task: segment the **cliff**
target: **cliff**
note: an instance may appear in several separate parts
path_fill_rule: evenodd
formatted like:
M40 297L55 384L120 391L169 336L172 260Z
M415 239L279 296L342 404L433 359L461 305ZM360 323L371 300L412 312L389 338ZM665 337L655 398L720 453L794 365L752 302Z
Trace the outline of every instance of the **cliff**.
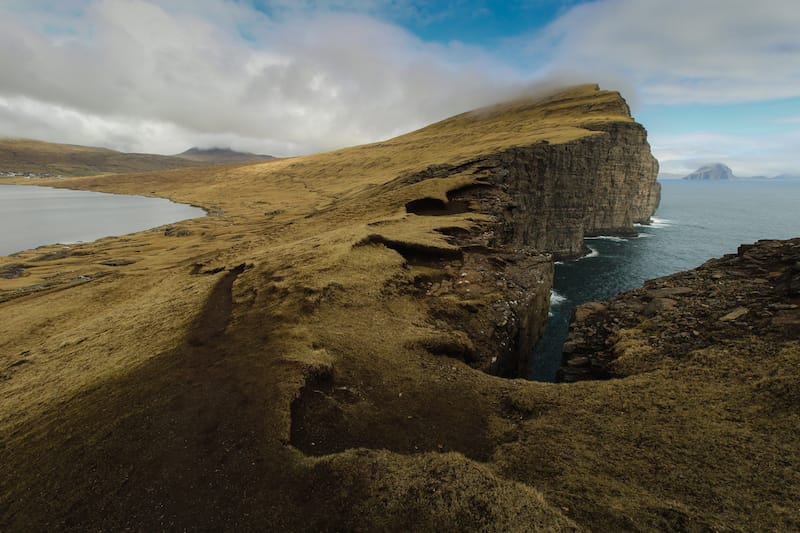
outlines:
M762 481L749 493L745 487L766 463L755 460L766 437L725 448L729 434L701 430L708 418L698 409L682 411L677 404L701 405L700 377L687 389L680 370L560 386L499 377L517 375L545 318L552 271L551 254L580 254L583 233L631 230L631 223L646 220L658 200L657 171L644 137L619 94L585 86L463 114L388 141L306 157L232 167L66 179L51 182L66 187L163 196L207 207L209 216L146 232L68 247L47 247L0 259L0 372L0 527L11 530L198 529L281 530L563 530L790 529L798 524L791 444L780 431L769 446L786 448L769 467L772 493ZM708 373L718 381L725 377L722 364ZM730 432L720 409L718 427ZM775 505L754 513L765 500Z

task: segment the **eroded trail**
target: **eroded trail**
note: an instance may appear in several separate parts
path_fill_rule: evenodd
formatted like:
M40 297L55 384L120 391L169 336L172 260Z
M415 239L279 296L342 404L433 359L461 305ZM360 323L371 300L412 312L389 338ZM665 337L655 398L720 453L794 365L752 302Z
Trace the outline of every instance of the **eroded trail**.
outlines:
M7 502L3 523L29 530L99 527L145 529L168 529L191 523L202 530L266 522L254 512L277 516L269 502L280 505L281 495L264 496L263 475L279 476L278 471L265 472L265 458L276 453L269 446L278 440L267 429L264 402L280 400L263 388L260 372L266 372L271 358L267 344L257 355L243 352L241 346L226 333L233 307L232 287L245 268L243 264L222 273L183 342L174 350L156 355L138 369L118 379L111 379L65 402L46 415L48 433L26 436L27 446L0 449L2 464L18 467L3 483L23 498ZM45 483L58 488L59 500L37 490Z

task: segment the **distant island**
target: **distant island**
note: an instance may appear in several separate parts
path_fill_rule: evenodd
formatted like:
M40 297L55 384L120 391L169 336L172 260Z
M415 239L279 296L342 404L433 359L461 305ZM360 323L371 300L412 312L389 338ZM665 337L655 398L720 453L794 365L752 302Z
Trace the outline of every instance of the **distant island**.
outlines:
M763 175L741 176L734 175L733 171L728 165L718 162L705 165L686 175L669 172L661 172L658 176L658 180L673 180L677 179L695 181L713 181L742 179L751 180L785 180L800 179L800 173L784 173L772 176Z
M732 179L736 178L733 173L730 167L721 163L715 163L704 166L685 176L681 179L688 180L713 180L711 181Z

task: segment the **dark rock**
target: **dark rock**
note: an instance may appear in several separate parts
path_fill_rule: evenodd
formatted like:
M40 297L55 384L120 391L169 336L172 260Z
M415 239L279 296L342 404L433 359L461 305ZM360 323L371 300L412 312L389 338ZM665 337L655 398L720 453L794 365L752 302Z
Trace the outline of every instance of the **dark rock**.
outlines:
M0 278L7 279L14 279L23 276L26 269L26 266L23 264L10 264L3 266L0 270Z
M652 316L660 313L664 311L671 310L677 306L678 302L672 299L658 297L660 298L654 298L647 306L644 311L645 316Z
M135 260L127 259L110 259L108 260L100 261L99 264L107 266L117 267L122 266L126 266L132 264L136 262Z
M664 358L685 359L688 354L712 345L728 345L737 340L746 344L748 336L757 335L777 343L800 336L800 301L798 295L800 272L795 269L800 242L798 238L785 241L766 241L740 246L738 254L711 260L697 269L646 282L644 290L639 289L623 293L605 302L607 309L603 314L589 314L573 320L568 336L569 352L565 354L558 379L569 382L588 379L604 379L647 371ZM576 366L574 362L584 357L592 361L589 367ZM649 301L643 313L641 309L642 297Z
M648 290L646 293L648 297L655 299L658 298L669 298L683 295L690 294L695 291L688 287L664 287L666 288L654 289Z

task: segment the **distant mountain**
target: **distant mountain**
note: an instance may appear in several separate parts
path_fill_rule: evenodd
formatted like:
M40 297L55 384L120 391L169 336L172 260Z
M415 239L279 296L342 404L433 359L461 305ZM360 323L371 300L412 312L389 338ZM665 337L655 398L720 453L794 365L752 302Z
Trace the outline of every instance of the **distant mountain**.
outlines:
M235 151L227 148L215 148L203 149L194 147L186 151L175 156L187 160L204 163L240 163L276 159L272 156Z
M43 142L27 139L0 138L0 176L29 176L33 177L80 176L108 173L119 173L142 172L199 166L200 163L177 157L158 155L127 153L101 148Z
M732 171L728 166L721 163L715 163L700 168L686 176L683 177L684 180L726 180L735 178Z
M789 179L800 179L800 174L782 174L774 177L773 179L782 179L780 180Z

